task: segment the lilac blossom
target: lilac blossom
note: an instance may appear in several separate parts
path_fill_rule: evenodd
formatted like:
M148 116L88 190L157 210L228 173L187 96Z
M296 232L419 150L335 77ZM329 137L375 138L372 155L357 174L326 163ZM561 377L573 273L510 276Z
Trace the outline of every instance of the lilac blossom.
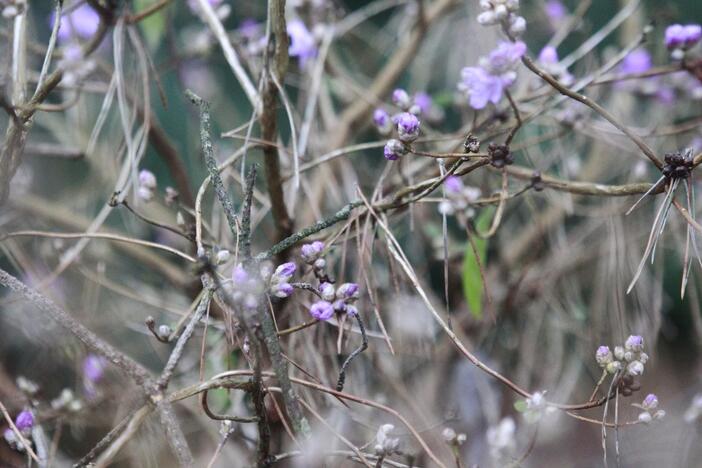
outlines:
M332 317L334 313L334 309L331 303L327 301L317 301L310 307L309 312L315 319L324 321L328 320Z
M514 43L502 42L486 57L480 58L479 67L466 67L461 71L462 79L458 86L468 97L470 106L476 109L483 109L489 101L496 105L501 99L505 88L511 86L516 78L515 69L519 61L526 51L525 43L518 41Z
M105 365L106 364L105 359L101 357L94 354L90 354L84 359L82 368L83 372L83 377L90 383L94 384L100 381L104 375Z
M30 431L34 424L34 417L31 411L23 410L18 415L15 420L15 425L20 432L25 432Z
M304 68L307 61L317 55L317 46L314 36L300 19L295 19L288 22L287 27L287 31L290 38L289 55L298 58L300 67Z
M253 40L257 38L261 35L262 29L262 24L252 18L247 18L242 21L237 28L237 33L247 40Z
M479 67L464 67L461 72L462 80L458 86L459 90L464 92L468 97L470 106L476 109L484 109L489 101L496 105L501 100L503 91L505 85L501 78L491 75L483 69Z
M457 176L453 175L446 178L444 182L444 186L447 193L452 195L456 195L460 194L464 186L462 180Z
M424 115L429 114L433 104L431 96L425 92L417 92L414 96L414 103L418 108L419 112Z
M667 48L672 50L681 48L686 49L693 47L698 42L702 39L702 27L698 24L691 24L687 25L673 24L675 25L668 26L665 32L665 44Z
M564 20L568 14L568 10L566 8L560 0L548 0L544 6L544 11L551 23L555 27Z
M626 74L638 74L643 73L651 69L652 65L652 61L650 53L645 49L641 48L637 48L626 56L622 61L619 68L621 73Z
M89 4L84 3L66 15L62 15L58 35L59 42L67 42L76 38L85 39L92 37L97 31L100 23L100 16ZM55 19L55 12L51 17L51 24Z

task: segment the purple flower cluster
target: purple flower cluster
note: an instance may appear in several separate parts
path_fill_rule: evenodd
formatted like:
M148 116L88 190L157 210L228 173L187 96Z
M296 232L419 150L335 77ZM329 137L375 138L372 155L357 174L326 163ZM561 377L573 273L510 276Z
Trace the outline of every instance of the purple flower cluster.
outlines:
M475 109L483 109L490 102L496 104L501 100L504 90L513 84L516 79L516 68L520 60L526 52L526 45L523 41L511 42L502 42L486 57L481 58L478 67L463 67L461 74L462 78L458 85L459 90L465 93L471 107Z
M686 50L696 45L702 38L702 27L698 24L691 24L687 25L673 24L675 25L668 26L665 32L665 45L669 50L680 49Z
M315 241L309 244L304 244L301 248L301 258L306 263L313 266L316 270L321 271L326 266L326 262L322 255L325 247L324 243L320 241Z

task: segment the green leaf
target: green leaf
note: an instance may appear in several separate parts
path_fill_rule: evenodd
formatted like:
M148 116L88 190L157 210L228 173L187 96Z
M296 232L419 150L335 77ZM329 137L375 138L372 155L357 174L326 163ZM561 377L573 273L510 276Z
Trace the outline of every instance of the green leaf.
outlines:
M470 241L466 242L462 271L462 280L463 292L470 311L473 316L478 319L482 318L483 293L484 289L478 259L484 268L486 264L487 248L487 240L474 236L475 252L471 246ZM481 232L488 231L494 212L494 208L490 207L485 209L481 212L476 220L477 229ZM478 255L476 258L476 251Z
M165 32L166 18L163 8L161 10L148 16L139 22L139 25L147 42L151 49L156 49L160 42ZM153 5L156 0L133 0L134 8L136 12L140 12Z
M526 411L527 409L527 404L525 400L518 400L514 403L514 407L517 412L522 413Z

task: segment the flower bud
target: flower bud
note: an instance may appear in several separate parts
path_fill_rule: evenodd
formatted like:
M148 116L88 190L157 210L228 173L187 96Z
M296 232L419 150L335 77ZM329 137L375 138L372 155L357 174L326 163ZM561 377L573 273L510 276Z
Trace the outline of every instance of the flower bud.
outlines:
M301 248L301 256L304 261L308 263L313 263L321 254L325 246L323 242L319 241L315 241L309 244L304 244Z
M333 301L335 296L335 289L333 285L329 283L325 282L325 283L320 284L319 289L322 299L329 302Z
M630 375L635 376L642 375L644 370L644 366L641 362L637 361L633 361L628 364L627 369L627 373Z
M276 269L272 277L272 282L284 282L289 280L294 274L296 270L296 265L292 262L286 262L286 263L279 265Z
M600 367L605 367L613 361L613 356L609 347L607 346L601 346L597 349L595 358Z
M274 285L271 289L271 293L275 296L281 298L286 298L291 296L294 290L294 288L288 282L285 282Z
M392 129L392 122L388 112L381 108L379 108L374 111L373 120L377 128L380 133L385 135L390 133Z
M625 341L625 349L633 351L638 352L642 351L644 346L644 342L642 337L638 335L632 335Z
M19 431L24 432L31 430L34 423L34 417L32 413L27 410L22 410L18 415L15 421L15 425Z
M642 407L647 410L656 409L658 405L658 399L656 395L654 394L648 394L642 403Z
M145 169L143 169L138 173L139 185L152 190L156 188L157 184L156 178L154 174L150 171Z
M409 95L404 89L398 88L393 91L392 96L392 102L398 107L406 111L411 105L411 100Z
M392 161L396 160L403 155L407 154L408 150L402 142L396 139L390 139L386 144L383 151L385 159Z
M337 289L336 293L336 297L341 300L353 300L359 298L359 288L358 284L354 283L344 283Z
M410 113L406 112L395 117L399 138L402 142L410 143L417 139L419 135L420 126L420 122L416 116Z
M326 301L318 301L311 306L309 310L310 314L317 320L328 320L334 315L334 310L332 304Z

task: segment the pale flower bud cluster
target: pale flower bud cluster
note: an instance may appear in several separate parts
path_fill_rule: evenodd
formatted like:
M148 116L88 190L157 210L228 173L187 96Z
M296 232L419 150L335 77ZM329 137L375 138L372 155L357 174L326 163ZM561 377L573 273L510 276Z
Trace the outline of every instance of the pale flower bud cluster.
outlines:
M138 180L137 197L143 201L147 202L152 200L157 186L157 181L155 176L150 170L142 169L138 175Z
M442 432L442 437L446 443L452 446L456 447L462 445L467 439L466 434L462 433L456 433L454 429L447 427Z
M658 397L654 394L648 394L641 404L632 404L632 406L637 407L643 411L638 415L638 420L643 423L647 424L654 420L662 419L666 414L664 410L657 409L659 404Z
M376 435L374 450L377 456L390 456L397 452L399 447L399 439L390 437L390 432L394 430L394 425L390 424L383 424L379 429Z
M643 338L638 335L630 335L623 346L616 346L613 353L608 346L600 346L596 352L595 358L599 366L604 369L610 374L614 374L620 371L624 371L626 376L638 376L643 374L645 365L648 359L648 355L643 351L644 347Z
M322 253L325 247L324 243L320 241L315 241L309 244L304 244L301 248L301 257L304 262L314 267L317 272L323 270L326 265L326 261L323 257Z
M496 425L490 427L487 431L486 436L486 440L489 447L490 454L495 462L500 463L507 459L516 446L516 438L515 440L516 427L515 420L511 417L505 417Z
M480 0L480 6L483 11L478 16L477 21L482 25L488 26L492 25L503 24L511 35L516 36L520 36L526 29L526 20L518 14L519 8L519 0Z

